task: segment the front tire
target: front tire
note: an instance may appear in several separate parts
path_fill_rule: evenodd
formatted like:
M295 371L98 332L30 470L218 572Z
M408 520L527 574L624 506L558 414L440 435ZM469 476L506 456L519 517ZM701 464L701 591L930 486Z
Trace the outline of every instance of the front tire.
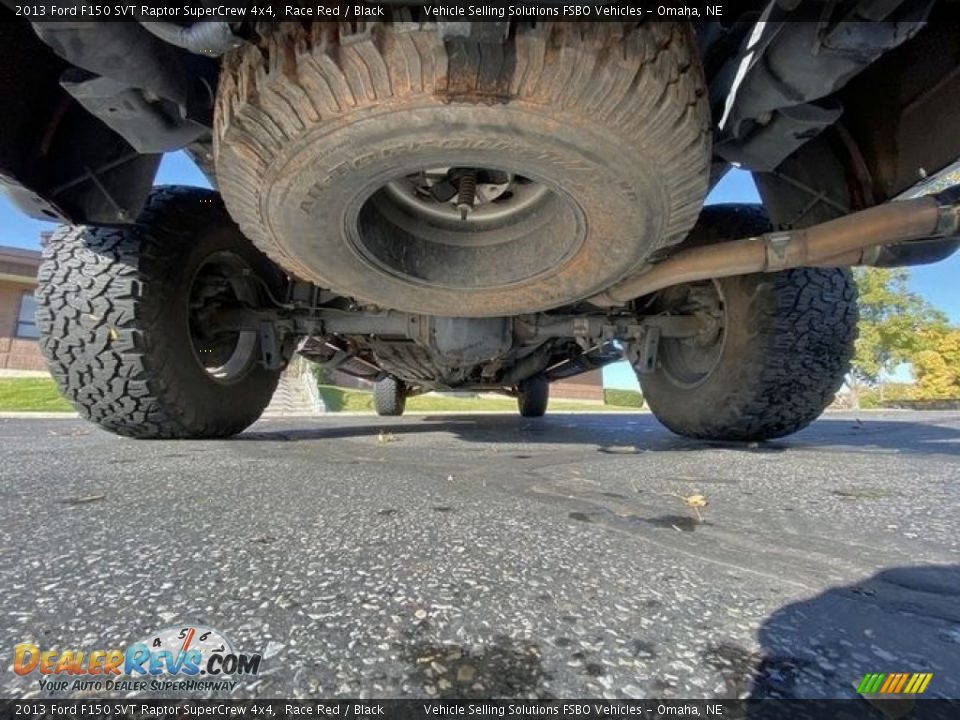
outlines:
M849 269L804 267L774 273L745 275L675 287L661 293L662 308L697 305L718 316L717 333L708 337L661 340L657 371L637 374L645 397L656 418L676 434L699 439L729 441L760 441L788 435L808 426L829 405L847 373L853 353L857 319L856 288ZM687 243L692 246L758 235L772 228L758 206L730 206L707 207Z
M519 412L523 417L532 418L544 416L547 409L549 398L549 381L544 376L535 376L519 383L517 398Z
M71 227L59 231L47 246L39 273L37 323L41 333L40 345L60 390L83 417L116 434L138 438L215 438L235 435L257 420L273 395L281 372L259 365L259 340L254 330L212 333L200 320L211 309L232 309L260 301L262 290L254 275L278 292L284 282L274 266L242 236L226 212L216 192L196 188L166 187L155 190L136 224L119 228Z
M406 396L406 388L403 382L395 378L388 377L377 382L374 387L374 405L376 413L380 416L401 416L405 410Z

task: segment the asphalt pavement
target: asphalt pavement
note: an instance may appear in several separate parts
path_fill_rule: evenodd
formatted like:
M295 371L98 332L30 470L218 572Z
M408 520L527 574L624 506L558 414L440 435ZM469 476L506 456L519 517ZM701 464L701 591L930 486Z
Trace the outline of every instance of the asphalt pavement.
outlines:
M960 414L904 412L829 414L805 431L781 441L748 445L695 442L672 435L647 414L556 414L537 421L506 415L270 419L231 441L134 441L115 437L79 420L0 419L0 697L47 697L36 672L22 677L13 672L13 646L30 641L45 650L121 648L170 627L214 628L243 652L263 655L258 674L240 678L228 697L663 697L851 697L866 672L933 672L926 697L960 697Z

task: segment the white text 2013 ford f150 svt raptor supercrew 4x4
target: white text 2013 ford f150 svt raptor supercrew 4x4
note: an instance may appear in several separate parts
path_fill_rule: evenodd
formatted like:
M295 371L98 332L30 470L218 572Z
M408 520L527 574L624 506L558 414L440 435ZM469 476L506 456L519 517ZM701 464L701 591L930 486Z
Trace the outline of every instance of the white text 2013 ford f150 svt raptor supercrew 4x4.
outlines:
M910 193L920 178L937 174L960 158L960 30L945 3L909 0L821 3L798 0L747 1L725 8L722 19L556 22L516 17L486 22L447 21L417 6L392 3L378 22L106 19L28 17L4 0L0 29L0 185L25 213L67 223L46 246L37 295L41 345L58 385L83 416L116 433L143 438L224 437L256 421L294 353L374 382L378 412L398 416L410 395L433 389L493 390L516 396L523 416L544 414L550 382L628 358L654 414L672 431L698 439L759 440L793 433L818 417L842 382L852 353L857 313L851 265L893 266L935 262L958 247L957 188L926 196ZM162 153L185 149L217 190L152 186ZM703 206L708 191L733 165L753 173L763 205Z

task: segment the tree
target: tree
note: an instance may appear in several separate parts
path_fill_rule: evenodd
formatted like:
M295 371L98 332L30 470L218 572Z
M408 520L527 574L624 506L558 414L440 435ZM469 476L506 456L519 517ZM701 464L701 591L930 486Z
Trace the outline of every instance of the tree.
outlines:
M889 373L899 364L914 361L920 352L931 349L934 336L948 327L946 316L908 288L909 271L904 268L856 268L854 272L858 287L860 319L858 327L859 332L848 383L856 405L858 390L864 385L873 386L882 381L884 374Z
M937 328L928 332L930 339L929 347L919 352L913 360L913 370L917 383L915 394L916 399L949 399L960 398L960 328Z

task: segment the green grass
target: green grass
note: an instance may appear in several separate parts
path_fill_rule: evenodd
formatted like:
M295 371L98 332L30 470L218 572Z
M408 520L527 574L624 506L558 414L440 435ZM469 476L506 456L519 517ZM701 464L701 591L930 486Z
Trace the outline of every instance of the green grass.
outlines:
M59 393L52 378L0 378L0 411L27 411L42 412L73 411L72 407Z
M605 405L610 405L624 407L639 408L643 407L644 401L641 393L634 390L610 389L605 389L603 393Z
M468 398L421 395L407 399L406 410L412 412L478 411L500 411L517 412L516 399L506 397L488 397ZM343 388L326 385L318 385L319 392L328 410L332 412L373 412L373 399L370 391ZM574 401L551 400L548 407L549 411L601 411L616 412L635 411L636 407L626 407Z
M23 411L44 412L73 411L72 406L60 396L52 378L0 378L0 411ZM423 395L409 398L406 410L413 412L481 411L516 411L516 400L508 397L490 397L468 398ZM318 385L319 391L328 410L335 412L373 412L373 400L371 391L348 389L325 385ZM585 402L551 400L548 409L555 412L572 411L595 411L624 412L635 411L636 408Z

